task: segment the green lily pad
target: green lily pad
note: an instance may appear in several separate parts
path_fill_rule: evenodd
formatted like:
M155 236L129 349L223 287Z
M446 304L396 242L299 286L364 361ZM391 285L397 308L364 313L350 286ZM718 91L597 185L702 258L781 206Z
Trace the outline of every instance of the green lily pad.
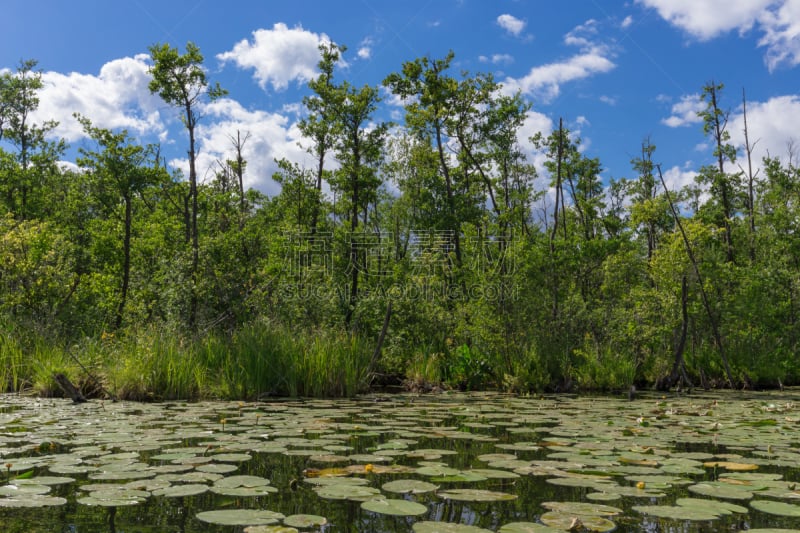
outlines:
M186 484L182 485L175 485L152 491L152 496L177 497L189 497L205 493L209 490L209 486L202 484Z
M299 530L293 527L290 527L278 525L258 525L256 526L249 526L244 529L244 533L299 533Z
M412 529L416 533L494 533L490 530L475 526L452 523L431 521L421 521L413 524Z
M507 501L517 499L517 495L501 492L477 489L453 489L436 493L441 498L458 501L479 502L484 502Z
M541 524L530 522L516 522L503 525L498 531L498 533L563 533L563 529L555 528Z
M13 483L4 486L0 486L0 496L9 497L24 497L28 495L39 495L46 494L51 491L51 487L45 485L25 484L27 485L20 484L18 485Z
M691 506L682 506L678 505L672 506L665 506L648 505L644 506L633 506L632 509L637 512L645 515L676 520L691 521L706 521L718 519L720 515L710 510Z
M753 497L753 493L748 490L746 486L733 485L728 483L720 482L705 482L689 486L688 490L693 493L714 498L730 499L737 500L748 500Z
M196 515L197 519L203 522L219 525L232 526L265 525L269 525L276 524L285 517L280 513L266 510L244 509L233 509L231 510L217 510L201 512Z
M437 490L440 486L420 480L395 480L383 484L381 489L388 492L404 494L418 494L430 492Z
M556 511L549 511L539 516L542 523L557 529L566 530L583 529L595 532L609 532L616 529L616 524L609 519L599 516L585 515Z
M33 494L22 497L8 497L0 498L0 508L30 508L65 505L67 502L66 498L43 495L38 495Z
M305 528L318 527L327 524L327 519L323 516L307 514L296 514L285 517L283 521L285 525L301 529Z
M270 484L270 480L262 477L249 475L235 475L219 479L214 482L214 486L220 488L236 488L247 487L249 488L266 486Z
M555 512L559 512L577 515L598 516L614 516L623 512L620 508L606 505L587 502L543 502L541 505L545 508Z
M380 495L380 490L372 487L346 484L331 485L322 486L315 489L316 493L322 498L326 499L339 500L364 501L372 499Z
M750 507L762 512L774 515L794 517L800 517L800 505L789 504L770 500L755 500L750 502Z
M429 510L426 506L416 502L399 499L373 499L361 503L361 508L368 511L383 514L397 516L417 516L425 513Z

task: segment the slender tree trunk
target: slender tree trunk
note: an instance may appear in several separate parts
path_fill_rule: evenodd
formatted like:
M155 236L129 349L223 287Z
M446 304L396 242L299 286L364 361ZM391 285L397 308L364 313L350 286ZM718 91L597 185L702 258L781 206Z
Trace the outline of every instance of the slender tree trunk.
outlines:
M123 314L126 303L129 286L131 258L132 209L132 200L129 193L124 196L125 212L123 246L123 276L122 280L120 300L117 311L115 325L118 330L121 326L123 321Z
M197 289L199 262L199 237L197 220L198 210L198 194L196 164L195 133L195 117L190 105L187 101L186 108L186 113L187 127L189 134L189 171L191 208L190 217L191 225L190 229L192 254L191 269L191 276L189 320L189 327L194 328L197 322L197 310L198 304Z
M701 275L690 243L673 203L672 198L661 171L660 165L657 165L657 170L675 221L680 231L691 263L697 279L703 303L712 327L712 331L726 375L729 387L734 388L732 371L726 355L716 319L713 314L704 286L703 279ZM749 382L749 376L745 373L745 380Z

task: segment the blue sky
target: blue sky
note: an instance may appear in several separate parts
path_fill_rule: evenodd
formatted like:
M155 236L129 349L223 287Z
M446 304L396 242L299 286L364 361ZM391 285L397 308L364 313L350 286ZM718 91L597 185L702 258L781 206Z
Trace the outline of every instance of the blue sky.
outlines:
M102 127L125 128L145 142L160 140L173 165L182 166L187 140L174 111L147 92L148 45L167 42L182 49L189 39L200 46L211 78L230 91L227 98L205 109L200 131L200 176L213 172L216 159L224 158L237 129L252 134L244 152L249 161L247 184L273 194L278 188L271 178L276 156L304 162L303 140L295 126L308 79L315 74L316 46L327 39L348 46L339 76L355 84L377 84L408 61L425 55L440 59L451 49L455 54L454 71L492 72L507 90L519 90L534 105L519 141L540 130L548 134L560 118L583 139L587 155L601 158L604 179L634 176L629 164L647 135L657 147L654 159L662 164L673 187L689 183L697 170L713 158L695 114L702 85L712 80L726 84L721 105L730 110L729 128L734 144L742 143L741 91L747 89L750 138L758 140L756 153L786 156L789 140L800 141L800 0L521 0L287 1L127 0L120 2L41 0L5 0L0 35L0 69L13 69L21 59L38 59L46 86L36 118L60 120L58 131L75 148L86 142L71 114L78 111ZM400 110L387 96L378 118L402 120ZM540 164L541 156L528 147L531 160Z

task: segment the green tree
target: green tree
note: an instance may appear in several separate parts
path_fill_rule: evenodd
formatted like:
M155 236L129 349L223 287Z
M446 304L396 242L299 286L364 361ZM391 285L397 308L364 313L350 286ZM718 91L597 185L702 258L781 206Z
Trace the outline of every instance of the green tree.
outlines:
M125 129L117 134L109 130L93 126L90 120L84 117L78 117L87 135L97 143L98 150L81 149L77 163L91 174L90 186L94 197L106 212L115 218L120 216L122 224L122 263L118 305L115 314L114 322L116 329L122 326L130 285L131 257L135 196L142 193L145 189L163 181L163 173L147 164L152 160L154 146L143 146L136 143ZM122 207L121 218L119 211L120 202Z
M198 212L198 191L196 161L196 128L200 117L199 110L206 98L213 101L228 93L217 84L210 85L203 64L204 59L198 46L189 41L186 46L186 52L182 55L179 50L165 43L152 45L149 49L153 64L149 70L152 77L149 86L151 93L157 93L165 102L181 109L181 119L188 132L189 140L189 199L191 203L188 231L191 240L192 258L191 272L192 284L196 285L199 260L199 235L197 222ZM191 299L189 321L191 327L195 327L197 310L197 298L193 289Z

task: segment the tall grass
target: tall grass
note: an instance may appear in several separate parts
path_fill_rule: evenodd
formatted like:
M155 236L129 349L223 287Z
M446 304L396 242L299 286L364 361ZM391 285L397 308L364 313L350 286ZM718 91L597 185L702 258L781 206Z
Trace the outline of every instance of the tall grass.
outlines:
M241 329L228 340L224 342L217 341L206 344L206 360L210 366L219 367L223 381L220 385L225 396L239 397L282 396L352 396L363 390L366 383L370 356L368 345L355 337L328 332L292 331L285 327L259 322Z

